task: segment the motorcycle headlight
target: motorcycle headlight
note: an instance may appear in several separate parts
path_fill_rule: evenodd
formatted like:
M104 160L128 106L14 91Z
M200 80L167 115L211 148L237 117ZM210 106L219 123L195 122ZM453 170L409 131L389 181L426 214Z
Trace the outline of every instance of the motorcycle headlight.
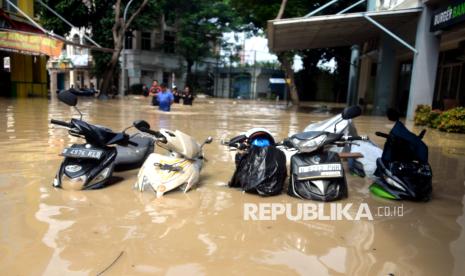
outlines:
M323 134L318 136L311 139L305 140L300 140L296 138L292 139L293 140L292 142L297 149L301 152L311 152L317 149L325 140L327 136Z
M395 187L400 190L405 192L406 190L402 185L390 177L386 175L383 176L383 177L387 183Z
M84 186L87 180L87 176L85 175L73 178L69 178L67 175L63 174L61 182L61 187L66 190L81 190Z
M111 168L110 166L105 168L93 179L92 179L88 185L89 186L91 186L98 183L103 181L109 177L111 173Z

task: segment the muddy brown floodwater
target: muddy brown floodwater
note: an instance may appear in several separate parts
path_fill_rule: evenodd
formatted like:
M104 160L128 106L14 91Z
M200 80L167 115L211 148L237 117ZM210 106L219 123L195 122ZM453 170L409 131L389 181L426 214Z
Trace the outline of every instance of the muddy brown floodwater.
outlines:
M52 181L61 161L58 155L63 148L80 140L68 136L66 130L48 124L51 118L66 120L75 112L55 99L0 99L0 275L96 275L107 267L123 252L120 258L106 271L105 275L132 275L155 274L178 275L289 275L293 274L308 275L463 275L465 268L465 217L464 213L465 149L465 136L428 131L425 138L430 150L430 160L433 170L433 199L428 203L392 202L374 198L367 190L372 181L348 175L349 197L341 203L368 203L374 213L378 207L403 206L403 217L382 217L374 214L374 220L308 221L291 221L280 215L276 221L247 221L243 219L243 203L291 203L295 205L303 201L285 195L267 198L243 193L226 186L234 170L233 155L217 142L222 138L230 137L252 127L266 127L280 139L297 132L308 124L329 117L330 113L312 112L311 107L288 111L284 105L271 102L235 102L228 100L198 100L193 107L175 106L171 113L160 113L148 105L149 99L132 98L124 100L99 101L94 99L80 99L79 106L89 121L120 131L136 119L145 119L153 126L182 130L200 140L212 134L216 140L204 149L208 160L202 172L200 185L188 193L172 192L159 200L150 192L141 193L132 189L136 179L137 170L114 174L124 179L108 188L92 191L68 191L52 188ZM375 131L389 131L391 124L386 118L362 116L354 120L360 134L368 134L379 144L384 142L373 135Z

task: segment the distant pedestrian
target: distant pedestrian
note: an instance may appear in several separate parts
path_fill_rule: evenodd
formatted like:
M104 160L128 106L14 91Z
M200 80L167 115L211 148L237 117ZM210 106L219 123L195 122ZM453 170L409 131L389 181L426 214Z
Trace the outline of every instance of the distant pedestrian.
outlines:
M149 91L149 95L152 96L153 96L152 101L152 105L154 106L158 106L159 104L158 99L157 101L157 96L161 89L160 88L159 84L157 80L154 80L151 87Z
M179 94L177 87L174 87L173 89L174 103L180 103L180 100L182 96L180 92Z
M93 82L90 82L90 87L89 89L92 93L96 93L97 92L95 88L95 86Z
M192 105L193 103L194 98L193 95L191 88L189 85L185 85L183 95L183 105Z
M142 89L142 93L144 97L147 97L149 94L149 90L145 84L143 84Z
M159 104L159 110L166 111L170 111L170 108L174 100L174 97L171 91L167 89L167 85L164 83L160 85L160 91L157 95L157 99Z

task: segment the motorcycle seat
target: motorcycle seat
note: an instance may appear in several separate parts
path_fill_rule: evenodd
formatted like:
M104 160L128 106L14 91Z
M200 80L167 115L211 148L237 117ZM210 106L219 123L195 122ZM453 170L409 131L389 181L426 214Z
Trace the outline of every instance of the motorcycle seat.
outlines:
M117 155L115 161L115 170L118 171L134 169L142 166L142 165L150 153L151 154L154 150L154 141L152 138L141 136L140 134L136 134L130 137L130 142L136 143L137 146L132 145L124 146L116 145Z

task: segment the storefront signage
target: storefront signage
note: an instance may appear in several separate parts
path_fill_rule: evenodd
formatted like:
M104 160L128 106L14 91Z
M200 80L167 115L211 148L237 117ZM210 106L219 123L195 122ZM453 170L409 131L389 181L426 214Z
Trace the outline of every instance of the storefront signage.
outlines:
M465 0L458 0L460 1L455 1L445 7L439 9L434 12L432 18L431 24L430 31L436 31L444 29L458 23L465 21Z
M37 34L32 34L19 32L9 31L0 31L0 49L28 54L36 55L59 56L63 47L63 42L58 40L47 37L43 35Z

